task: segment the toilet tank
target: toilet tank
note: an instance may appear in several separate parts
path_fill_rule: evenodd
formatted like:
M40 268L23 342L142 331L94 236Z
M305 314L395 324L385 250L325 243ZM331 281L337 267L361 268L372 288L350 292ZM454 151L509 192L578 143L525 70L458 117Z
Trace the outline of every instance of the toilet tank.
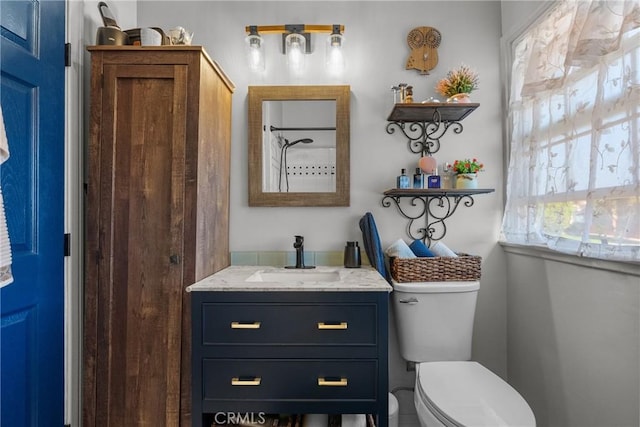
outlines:
M392 303L401 356L406 360L416 362L447 361L457 361L470 360L474 317L479 281L466 281L464 282L431 282L393 283Z

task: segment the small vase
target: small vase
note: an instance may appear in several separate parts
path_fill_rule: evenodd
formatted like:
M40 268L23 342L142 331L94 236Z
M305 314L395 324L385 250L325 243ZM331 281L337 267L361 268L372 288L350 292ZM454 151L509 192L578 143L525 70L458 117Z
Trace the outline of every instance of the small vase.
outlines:
M456 180L455 189L478 189L477 174L475 173L470 173L466 174L456 174Z
M471 102L470 97L468 93L461 93L453 95L446 100L446 102L451 103L469 103Z

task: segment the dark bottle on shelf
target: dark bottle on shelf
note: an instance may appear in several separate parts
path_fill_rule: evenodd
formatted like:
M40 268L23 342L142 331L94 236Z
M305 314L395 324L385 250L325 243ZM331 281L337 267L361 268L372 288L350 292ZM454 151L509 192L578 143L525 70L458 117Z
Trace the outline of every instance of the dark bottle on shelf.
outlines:
M415 173L413 177L413 188L416 189L423 189L424 187L424 176L422 172L421 168L415 168Z

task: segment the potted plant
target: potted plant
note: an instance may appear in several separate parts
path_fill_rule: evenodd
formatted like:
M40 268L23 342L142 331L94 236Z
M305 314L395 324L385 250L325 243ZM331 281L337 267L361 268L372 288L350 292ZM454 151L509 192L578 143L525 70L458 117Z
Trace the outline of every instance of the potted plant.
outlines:
M469 102L469 94L478 88L479 80L478 74L469 67L465 65L462 65L448 72L447 76L439 81L436 87L436 91L447 98L447 102Z
M477 173L483 170L484 165L475 158L471 159L455 160L453 166L453 170L456 174L455 187L457 189L477 189Z

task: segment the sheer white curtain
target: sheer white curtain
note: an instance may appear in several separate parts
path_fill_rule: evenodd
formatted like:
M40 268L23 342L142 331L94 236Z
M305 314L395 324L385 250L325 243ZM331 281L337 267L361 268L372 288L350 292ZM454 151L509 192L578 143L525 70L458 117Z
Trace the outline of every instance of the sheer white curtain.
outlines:
M508 119L510 134L510 155L507 180L507 200L502 229L503 240L515 243L537 245L584 256L608 259L640 261L640 0L614 1L580 1L561 1L545 17L535 24L514 44Z

